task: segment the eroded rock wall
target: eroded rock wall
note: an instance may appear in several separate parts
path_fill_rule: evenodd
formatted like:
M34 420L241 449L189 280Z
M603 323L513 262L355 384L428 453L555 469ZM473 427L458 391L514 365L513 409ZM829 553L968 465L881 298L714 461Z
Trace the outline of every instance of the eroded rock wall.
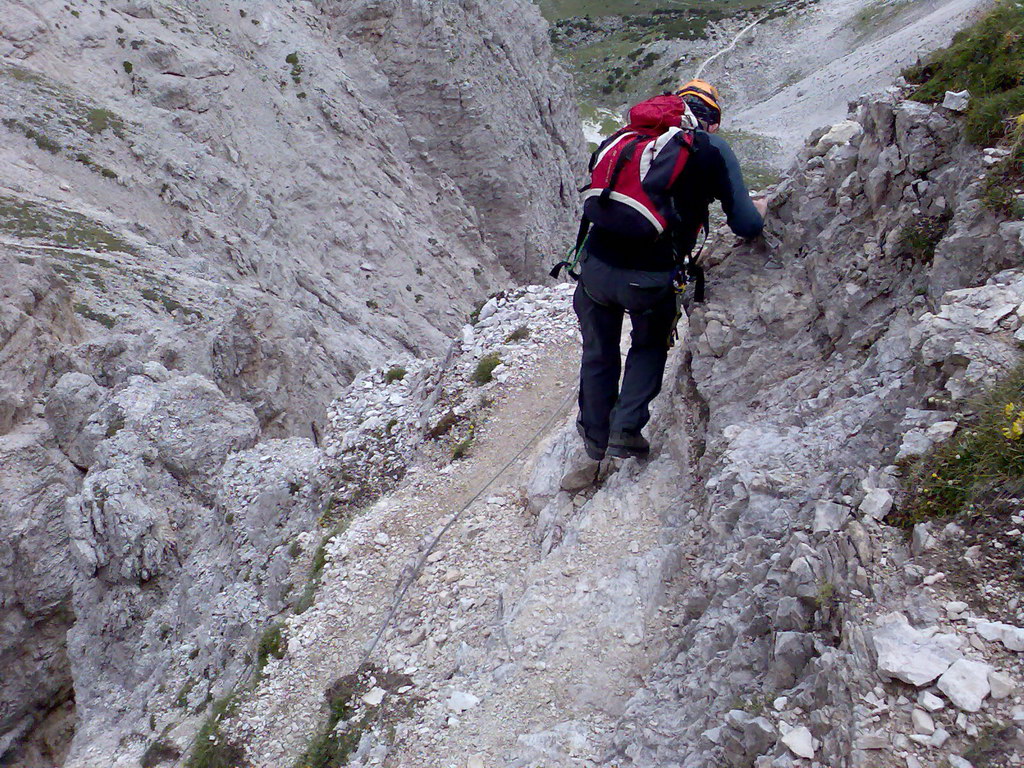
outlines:
M910 713L881 697L872 637L875 615L899 610L923 627L939 615L921 590L922 569L907 564L910 553L900 533L879 523L896 495L895 462L906 433L917 435L917 453L942 434L950 416L939 403L978 392L1016 359L1018 269L1024 248L1024 222L1001 222L979 203L981 154L959 141L959 119L951 112L903 100L895 93L858 103L849 122L813 136L792 176L773 194L766 245L718 246L709 257L710 299L690 316L692 361L664 411L663 430L679 428L677 409L702 423L703 450L693 459L700 484L673 536L704 553L683 567L677 635L627 708L614 740L612 764L642 766L788 766L798 764L789 744L812 751L821 764L844 766L890 765L891 751L941 761L945 753L908 740ZM945 749L962 749L966 735L958 733ZM870 702L881 702L887 714L881 723Z
M79 728L68 765L92 766L136 758L160 731L186 720L194 732L217 683L240 676L256 636L295 596L284 581L295 536L314 528L323 510L315 468L326 406L362 368L402 356L438 353L480 298L538 272L571 229L575 211L571 162L581 141L567 77L552 60L543 23L531 4L333 3L102 1L67 3L8 0L0 10L0 358L0 521L3 683L0 693L0 755L30 760L17 746L51 707L69 700L72 676ZM177 718L153 720L146 703L155 696ZM374 19L388 19L386 40L370 31ZM33 746L32 759L56 761Z

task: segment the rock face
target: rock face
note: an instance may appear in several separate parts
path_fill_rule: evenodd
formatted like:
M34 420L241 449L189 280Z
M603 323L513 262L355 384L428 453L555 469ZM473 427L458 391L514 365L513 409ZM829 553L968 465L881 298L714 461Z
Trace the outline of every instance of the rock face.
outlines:
M519 0L459 5L412 2L298 4L87 0L74 4L10 0L0 14L0 489L0 759L54 764L66 749L26 737L51 708L73 698L79 726L67 765L116 764L136 740L153 741L146 706L156 695L194 718L210 696L210 679L236 679L266 618L285 606L293 538L313 527L321 512L316 440L324 429L326 408L358 371L399 355L439 353L477 301L515 281L538 276L572 228L580 135L568 79L552 59L543 22L532 5Z
M0 752L2 756L29 732L37 722L70 698L72 683L64 636L73 619L70 601L70 587L74 572L69 558L68 535L63 520L65 502L78 486L82 474L63 453L40 413L36 398L54 384L54 375L66 362L68 345L76 343L82 332L72 309L70 291L52 270L20 262L0 249L0 629Z
M607 764L670 768L728 765L784 765L785 739L762 750L732 713L737 701L780 700L780 733L805 726L818 744L814 758L824 765L875 765L871 750L892 747L888 733L876 731L866 697L880 681L875 667L919 685L945 674L954 661L973 670L969 687L947 677L963 706L976 707L985 676L933 631L928 605L915 600L914 570L880 570L885 530L875 521L892 507L892 486L877 468L893 465L904 434L917 429L926 447L943 436L931 428L950 419L942 410L920 410L929 397L970 396L1012 364L1024 274L1014 269L1021 252L1021 223L1000 223L978 203L980 155L959 144L957 118L947 111L905 101L896 93L856 103L842 128L813 135L794 172L773 195L767 245L731 245L727 234L708 257L709 300L690 315L691 363L668 396L653 435L694 428L705 446L694 471L701 477L700 492L676 504L695 508L692 517L667 521L664 537L702 553L684 567L686 590L670 601L683 607L679 632L628 706ZM909 615L875 634L873 612ZM938 728L925 742L942 744L950 733ZM919 671L927 647L938 663ZM934 224L927 238L911 236Z

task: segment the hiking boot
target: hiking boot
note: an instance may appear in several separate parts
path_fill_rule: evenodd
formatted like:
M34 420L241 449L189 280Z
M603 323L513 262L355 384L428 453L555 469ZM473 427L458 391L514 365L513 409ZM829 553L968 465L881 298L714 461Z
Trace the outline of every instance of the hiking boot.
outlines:
M648 456L650 451L650 444L640 433L612 432L607 449L607 455L618 458L644 458Z
M586 454L591 459L598 462L603 460L605 456L605 449L594 440L588 437L582 421L578 418L576 422L577 431L583 440Z

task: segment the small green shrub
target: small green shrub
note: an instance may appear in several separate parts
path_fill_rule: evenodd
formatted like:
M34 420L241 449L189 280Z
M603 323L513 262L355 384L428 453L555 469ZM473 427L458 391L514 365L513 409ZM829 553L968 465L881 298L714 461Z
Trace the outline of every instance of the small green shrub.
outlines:
M198 680L194 679L190 679L180 688L175 700L175 706L179 708L185 708L188 704L188 696L198 683Z
M495 353L488 353L479 360L472 376L473 382L479 386L486 384L493 380L493 372L496 367L502 363L499 355Z
M334 682L326 693L326 719L295 764L295 768L340 768L348 763L349 756L358 746L363 734L376 726L378 731L393 731L395 722L411 714L416 701L404 700L396 691L410 685L412 681L408 676L387 672L369 665ZM370 687L373 682L390 694L379 707L358 707L360 698Z
M834 607L836 600L836 589L835 584L826 580L819 581L817 592L815 596L815 604L818 609L822 609Z
M940 216L919 216L901 230L898 239L897 250L900 255L922 263L930 263L934 258L936 247L948 231L951 215L947 214Z
M1013 132L1009 155L990 168L983 183L982 198L983 204L991 210L1010 219L1024 219L1024 205L1017 191L1024 188L1024 112L1021 117L1017 121Z
M948 517L973 510L975 503L1002 487L1022 482L1024 476L1024 364L1019 364L1004 380L970 406L973 414L950 440L935 447L930 453L907 466L904 483L908 493L899 508L890 513L887 521L900 527L911 528L917 523L931 519Z
M407 374L407 370L401 366L395 366L386 371L385 378L386 382L390 384L394 382L403 380Z
M426 436L427 439L434 440L446 434L457 424L459 420L453 410L449 410L441 418L436 425L427 431Z
M302 614L313 605L323 572L326 566L327 547L334 538L345 529L345 522L337 524L324 536L313 555L305 587L293 609L296 614Z
M303 69L299 61L299 57L297 52L294 52L287 55L284 61L291 66L291 75L293 82L297 84L301 82L301 77Z
M129 61L123 61L122 66L125 72L130 75L132 74L134 69L134 65Z
M226 741L220 729L220 721L232 713L235 703L235 694L233 692L214 702L210 714L198 732L192 752L186 764L186 768L237 768L244 763L244 753L240 748Z
M524 325L517 328L506 337L505 343L512 343L527 340L530 336L530 331L528 327Z
M162 764L175 762L181 756L181 752L174 746L159 739L149 746L143 754L141 760L141 764L142 768L154 768Z
M458 443L453 447L452 454L453 460L459 460L465 458L468 454L473 442L473 436L471 433L470 435Z
M284 658L286 648L283 632L284 624L279 622L265 629L261 636L257 648L257 674L262 671L271 657L278 659Z

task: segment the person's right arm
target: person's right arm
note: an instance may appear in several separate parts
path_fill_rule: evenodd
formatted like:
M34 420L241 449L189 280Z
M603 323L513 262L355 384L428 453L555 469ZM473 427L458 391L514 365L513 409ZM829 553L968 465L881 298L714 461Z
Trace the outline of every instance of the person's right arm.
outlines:
M767 206L764 200L752 200L744 182L738 159L727 142L716 134L709 134L710 146L721 157L715 195L720 200L731 230L737 235L744 238L753 238L760 234L764 225L764 216Z

